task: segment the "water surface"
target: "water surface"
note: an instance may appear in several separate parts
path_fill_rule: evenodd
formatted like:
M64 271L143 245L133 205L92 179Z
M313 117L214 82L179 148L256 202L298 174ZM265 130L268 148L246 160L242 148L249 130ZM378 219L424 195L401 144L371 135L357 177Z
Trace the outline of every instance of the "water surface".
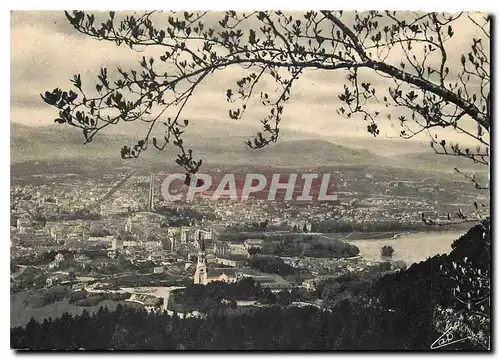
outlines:
M415 262L423 261L430 257L440 254L447 254L452 251L451 244L462 235L466 233L465 229L464 231L437 232L423 232L419 233L403 234L391 239L380 239L346 240L347 242L356 246L360 249L361 254L366 260L375 261L383 260L380 253L381 248L385 245L392 246L395 251L392 257L392 261L396 261L401 260L410 265Z

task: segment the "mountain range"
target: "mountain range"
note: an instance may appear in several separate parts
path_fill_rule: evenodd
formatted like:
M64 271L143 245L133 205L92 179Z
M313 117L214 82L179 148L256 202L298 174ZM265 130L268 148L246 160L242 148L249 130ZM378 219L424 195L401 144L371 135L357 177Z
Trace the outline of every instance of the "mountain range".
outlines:
M202 158L205 164L277 166L296 166L359 165L403 167L453 170L454 166L483 169L472 164L469 160L437 156L428 145L407 140L394 139L372 139L368 137L350 138L319 138L313 134L293 130L283 129L278 142L262 149L249 149L244 142L256 135L259 128L243 124L218 121L203 121L189 125L183 138L187 148L192 148L195 159ZM41 160L61 161L72 159L114 161L120 160L120 150L123 145L134 146L145 132L145 129L115 130L97 134L91 143L84 144L84 136L79 129L64 125L54 125L33 127L11 122L11 164ZM177 153L177 147L167 145L163 152L151 147L141 155L140 161L148 163L169 162L173 164Z

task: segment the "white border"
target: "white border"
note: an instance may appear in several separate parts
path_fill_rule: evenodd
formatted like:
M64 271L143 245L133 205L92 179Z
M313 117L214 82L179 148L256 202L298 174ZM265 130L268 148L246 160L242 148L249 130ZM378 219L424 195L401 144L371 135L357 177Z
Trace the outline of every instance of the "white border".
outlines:
M10 358L15 356L14 352L10 350L10 299L7 277L9 273L10 235L10 211L8 206L10 202L8 187L10 188L10 161L10 80L10 46L10 14L6 8L1 13L1 34L4 46L4 50L8 49L9 56L5 55L1 57L4 74L1 90L2 100L2 112L7 117L0 123L0 155L2 170L0 200L2 244L3 248L1 265L4 290L1 297L1 308L4 315L1 337L2 358ZM497 12L499 1L477 0L473 1L467 0L442 1L422 0L415 2L406 2L394 0L381 0L374 2L351 0L347 2L316 0L309 0L305 2L293 2L289 0L255 0L250 3L252 9L274 9L289 10L312 9L326 9L341 8L345 10L363 10L374 9L444 11L452 12L461 10ZM159 0L143 2L126 0L116 1L107 1L104 8L102 0L87 0L85 1L18 1L11 3L14 9L25 10L48 10L81 8L98 10L121 9L125 10L158 9L181 10L202 9L224 10L228 9L241 10L249 10L248 2L187 0L178 2ZM327 354L327 356L344 357L361 357L369 354ZM280 354L257 354L245 354L245 356L271 357L280 356ZM499 293L495 290L495 315L498 316ZM494 329L495 338L494 344L498 345L499 329ZM495 251L494 260L499 259L497 249L500 245L495 243L494 247ZM95 358L104 358L107 354L91 354ZM435 356L431 352L416 356L421 357ZM498 94L495 90L495 106L499 104ZM497 290L498 280L496 271L494 289ZM498 131L494 129L494 139L498 139ZM497 196L495 196L494 203L498 212ZM495 54L495 61L493 66L498 65L498 58ZM160 356L180 356L171 353ZM455 354L447 354L439 356L451 357ZM498 177L494 175L496 189ZM293 356L310 356L297 353ZM389 354L400 357L401 353ZM202 355L207 357L207 353L199 354L190 356ZM229 356L239 355L234 353L228 353ZM498 38L496 29L494 39ZM499 230L494 226L495 234ZM472 357L481 355L468 354ZM219 356L222 354L214 354L210 356ZM49 354L37 356L52 356Z
M206 9L215 10L248 10L263 9L272 10L276 9L285 10L335 9L352 10L412 10L435 11L494 11L494 3L486 0L475 1L459 0L438 2L426 0L415 2L406 2L391 0L381 0L374 2L369 2L361 0L339 1L309 0L305 3L286 0L252 0L249 7L248 2L201 0L190 0L175 2L171 1L153 0L139 2L130 0L105 2L97 0L75 1L47 1L41 2L24 0L14 2L12 9L37 10L71 9L78 8L96 10L133 10L156 9L181 10Z

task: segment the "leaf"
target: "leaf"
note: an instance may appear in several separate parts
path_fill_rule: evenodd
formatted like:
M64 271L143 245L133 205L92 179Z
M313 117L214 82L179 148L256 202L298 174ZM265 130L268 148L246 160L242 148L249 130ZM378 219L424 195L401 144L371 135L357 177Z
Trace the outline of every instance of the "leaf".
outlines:
M249 42L250 44L254 44L255 43L256 35L254 30L252 29L250 29Z
M160 30L159 34L158 32L159 41L162 42L165 37L165 35L166 35L164 30Z

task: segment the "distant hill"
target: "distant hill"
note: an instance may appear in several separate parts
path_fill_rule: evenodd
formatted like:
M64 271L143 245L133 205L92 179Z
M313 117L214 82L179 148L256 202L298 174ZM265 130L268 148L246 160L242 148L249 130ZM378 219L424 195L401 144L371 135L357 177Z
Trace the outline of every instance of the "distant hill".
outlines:
M386 157L394 157L414 153L420 153L431 149L428 142L412 140L407 140L399 138L387 138L383 136L374 137L372 136L356 137L342 138L329 136L330 137L324 139L336 143L341 144L344 146L359 149L364 149L369 150L379 155Z
M296 140L294 141L280 141L262 149L254 150L246 149L226 155L231 163L246 163L259 165L280 166L314 166L362 164L375 164L386 165L390 163L387 160L367 150L349 148L323 140Z
M363 149L352 149L323 140L311 139L304 139L308 136L291 131L278 142L263 149L249 149L244 143L255 134L256 129L244 126L232 126L230 132L224 124L212 125L204 131L200 126L192 127L186 132L184 140L186 145L193 150L195 156L203 158L204 162L215 164L251 164L277 166L300 166L323 165L353 163L357 164L379 162L384 162L383 158ZM91 143L84 144L84 139L79 129L66 126L32 127L11 123L11 163L36 160L59 159L104 159L119 158L122 145L133 145L140 137L127 134L109 133L98 134ZM168 146L162 151L152 148L141 155L141 161L164 161L170 157L173 163L178 150L173 146Z
M462 168L483 171L488 170L483 166L475 165L466 159L438 156L432 150L417 143L399 140L352 138L337 138L319 139L311 134L285 129L278 142L262 149L250 149L245 145L245 141L252 138L260 128L236 122L232 123L217 121L200 121L189 125L184 137L186 146L193 149L193 154L196 159L202 158L205 164L272 166L313 167L333 165L362 165L409 168L427 171L452 171L455 166ZM99 133L91 143L84 144L83 135L79 129L66 126L55 125L39 127L31 127L11 122L11 164L38 161L80 160L87 163L91 160L98 160L103 163L121 163L120 150L123 145L134 145L144 133L143 129L116 130ZM174 165L177 149L171 145L160 151L151 146L147 151L143 153L138 161L142 165L149 163Z
M125 145L133 145L144 136L147 129L143 126L128 127L124 125L117 129L108 127L94 137L93 141L84 145L84 138L80 129L68 126L54 125L34 127L11 122L11 161L15 162L35 159L79 157L100 157L119 156L121 147ZM200 148L213 147L217 152L223 138L225 147L230 149L239 147L244 148L244 142L256 134L259 128L238 123L229 123L214 121L198 121L190 124L186 130L184 137L186 145ZM283 131L281 139L290 140L313 138L309 135L301 135L295 131ZM157 150L153 149L145 153L146 157L153 157ZM160 139L163 135L162 128L158 127L155 133ZM163 156L171 150L176 150L171 146L167 146L165 151L158 155Z
M451 172L456 167L463 170L478 172L486 172L489 168L482 164L475 163L471 160L463 157L449 156L436 154L431 148L428 151L404 155L400 160L411 164L415 167L418 167L437 170L442 169L449 169Z

